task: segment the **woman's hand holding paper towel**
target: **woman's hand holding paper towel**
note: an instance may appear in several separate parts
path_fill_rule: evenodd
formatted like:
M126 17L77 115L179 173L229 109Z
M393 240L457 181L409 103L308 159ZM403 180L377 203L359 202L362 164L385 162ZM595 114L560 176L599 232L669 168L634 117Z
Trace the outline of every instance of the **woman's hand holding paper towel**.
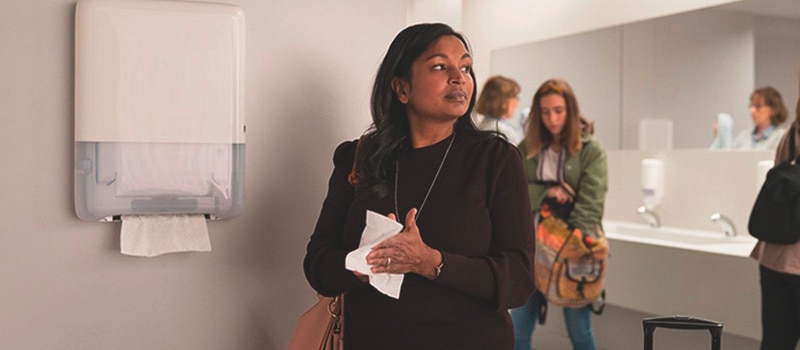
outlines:
M370 270L374 273L416 273L432 280L436 275L436 268L442 261L441 253L425 244L422 239L415 218L418 209L412 208L406 216L404 229L400 233L377 244L367 256L367 263L374 266ZM389 213L389 217L396 220L396 216Z

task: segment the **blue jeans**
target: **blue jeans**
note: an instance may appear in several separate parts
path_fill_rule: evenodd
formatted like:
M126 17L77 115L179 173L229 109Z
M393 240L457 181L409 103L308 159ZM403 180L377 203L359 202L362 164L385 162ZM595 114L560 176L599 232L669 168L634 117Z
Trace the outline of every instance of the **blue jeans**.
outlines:
M596 346L591 325L591 311L588 306L579 308L563 308L565 322L568 334L574 350L596 350ZM535 326L538 320L540 304L539 300L540 296L538 290L529 300L526 304L518 308L512 309L510 313L513 321L515 334L515 345L514 350L531 350L531 340Z

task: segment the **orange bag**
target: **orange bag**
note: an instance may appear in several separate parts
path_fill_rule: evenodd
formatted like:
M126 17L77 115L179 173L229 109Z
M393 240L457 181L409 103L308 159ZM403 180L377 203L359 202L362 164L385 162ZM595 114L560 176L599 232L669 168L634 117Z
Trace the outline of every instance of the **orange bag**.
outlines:
M560 306L573 308L585 306L600 298L604 298L604 292L603 283L606 271L609 248L607 239L599 228L596 235L585 235L579 228L570 229L567 223L551 213L549 206L545 203L540 211L540 216L536 230L536 252L534 266L534 275L538 291L544 295L548 301ZM601 311L594 310L597 314Z

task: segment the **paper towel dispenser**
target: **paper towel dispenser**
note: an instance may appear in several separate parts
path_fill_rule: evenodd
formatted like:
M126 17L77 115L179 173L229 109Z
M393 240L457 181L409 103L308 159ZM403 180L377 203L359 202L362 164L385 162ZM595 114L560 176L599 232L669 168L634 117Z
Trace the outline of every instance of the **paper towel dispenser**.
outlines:
M79 219L94 221L109 221L124 215L171 214L202 214L212 219L226 219L240 214L243 208L245 157L244 79L244 15L242 9L234 5L181 1L79 0L76 7L75 50L75 204Z

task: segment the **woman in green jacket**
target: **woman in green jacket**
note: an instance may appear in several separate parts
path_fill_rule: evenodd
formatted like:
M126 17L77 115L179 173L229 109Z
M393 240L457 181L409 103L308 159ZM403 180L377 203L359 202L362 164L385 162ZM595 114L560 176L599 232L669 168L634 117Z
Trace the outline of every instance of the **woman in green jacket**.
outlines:
M534 95L525 140L519 146L525 160L524 165L532 209L537 213L545 200L554 201L560 204L571 204L572 208L567 217L566 222L586 234L602 232L601 224L607 187L607 164L605 152L597 140L593 139L582 120L575 95L567 82L559 79L552 79L544 82ZM515 331L515 349L531 350L531 338L544 298L537 290L525 306L511 310ZM564 308L564 319L573 348L577 350L595 350L596 346L591 326L591 311L588 306L577 308Z

